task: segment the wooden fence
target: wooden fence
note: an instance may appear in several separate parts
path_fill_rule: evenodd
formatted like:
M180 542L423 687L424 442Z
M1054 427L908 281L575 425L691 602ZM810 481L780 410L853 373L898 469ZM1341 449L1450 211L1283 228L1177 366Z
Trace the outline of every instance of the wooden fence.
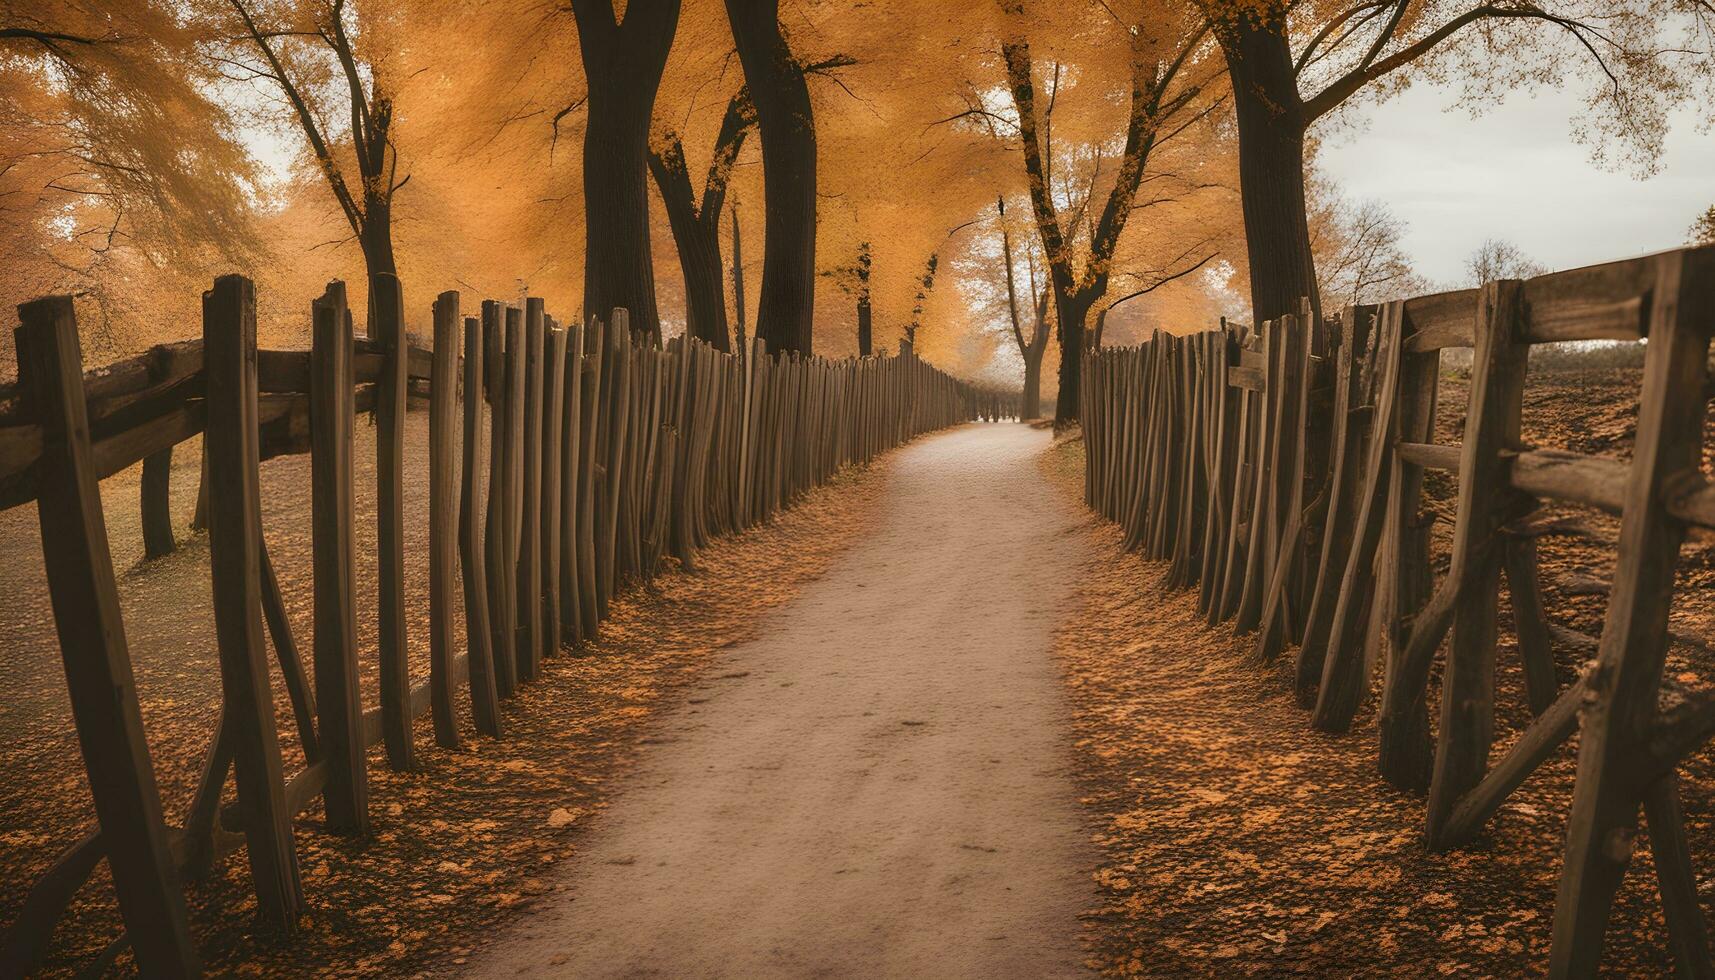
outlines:
M1675 563L1688 527L1715 528L1715 489L1700 466L1710 334L1715 327L1715 249L1705 247L1345 311L1323 322L1304 311L1252 329L1238 327L1083 353L1087 503L1124 527L1126 545L1167 563L1165 586L1196 588L1207 619L1255 636L1260 660L1272 662L1295 644L1295 690L1318 730L1346 732L1379 674L1379 768L1397 786L1427 791L1426 840L1433 851L1469 842L1529 775L1577 731L1577 771L1553 927L1551 976L1592 976L1597 970L1612 902L1632 854L1640 807L1645 816L1672 948L1683 976L1714 976L1676 789L1676 766L1715 734L1715 702L1663 684ZM1648 339L1631 461L1527 447L1519 434L1528 350L1535 343ZM1620 516L1617 561L1600 638L1549 624L1537 583L1535 512L1544 500L1576 503ZM1498 597L1503 574L1510 594L1533 724L1492 766ZM1433 443L1441 349L1474 348L1462 443ZM1459 483L1449 570L1436 584L1431 567L1430 517L1421 510L1425 469L1448 471ZM1575 684L1557 691L1550 642L1571 642L1594 657ZM1433 737L1429 719L1432 667L1450 630Z
M369 338L358 340L341 282L312 304L310 351L257 350L253 283L227 275L204 296L203 337L85 374L70 297L45 298L20 307L18 385L0 391L0 508L35 501L67 684L101 829L76 843L32 889L0 952L0 975L23 975L41 961L56 922L102 858L108 860L127 931L106 952L109 959L129 944L145 976L192 976L200 971L179 882L230 849L245 846L262 917L290 930L304 902L290 823L319 797L331 831L362 836L368 824L365 748L382 742L392 768L413 767L413 719L429 712L438 746L459 745L454 700L467 691L477 732L503 736L500 702L538 675L543 658L595 634L621 584L653 577L669 554L688 564L711 538L765 521L838 471L930 430L1011 411L1008 397L961 382L912 357L838 360L765 353L760 340L741 358L680 337L659 349L628 330L626 314L562 328L535 298L520 307L484 301L478 317L463 317L457 291L435 299L432 348L408 345L398 279L379 275L371 282ZM141 461L145 535L151 554L172 548L165 479L173 446L203 432L206 505L223 708L184 827L165 825L129 662L98 482ZM259 462L277 455L311 453L314 625L308 665L289 627L260 526ZM412 678L407 668L402 481L405 412L412 392L429 398L430 677ZM373 410L377 429L380 704L365 707L359 699L353 548L353 416ZM278 740L263 630L270 634L308 766L287 779ZM237 805L220 805L228 771L236 776ZM461 590L465 621L454 622Z

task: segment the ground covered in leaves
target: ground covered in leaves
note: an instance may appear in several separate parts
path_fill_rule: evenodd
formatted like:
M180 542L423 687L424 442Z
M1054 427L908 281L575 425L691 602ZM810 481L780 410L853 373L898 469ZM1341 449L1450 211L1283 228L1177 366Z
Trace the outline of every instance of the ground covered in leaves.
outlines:
M1102 859L1096 877L1106 900L1087 914L1094 925L1091 966L1106 976L1276 975L1518 976L1545 970L1577 739L1513 795L1476 845L1450 854L1427 854L1422 844L1423 798L1390 788L1377 773L1374 718L1368 709L1348 736L1316 734L1290 694L1290 656L1265 666L1253 657L1254 639L1204 624L1193 592L1162 592L1162 566L1122 553L1120 530L1091 516L1088 565L1056 643L1072 695L1081 779ZM1637 370L1535 375L1526 400L1525 437L1532 444L1626 457L1635 428ZM1669 975L1673 971L1646 842L1641 843L1610 923L1604 969L1615 975ZM1600 633L1605 598L1589 584L1610 574L1614 549L1597 540L1552 538L1541 543L1542 588L1551 621L1593 635ZM1691 685L1715 675L1699 636L1709 636L1711 547L1699 538L1682 550L1669 675ZM1682 770L1682 797L1694 859L1705 867L1715 847L1715 763L1707 747ZM1507 601L1503 595L1496 759L1528 721ZM1042 462L1067 493L1082 496L1082 444L1075 439L1059 441ZM1443 379L1437 441L1457 442L1463 423L1464 379L1450 372ZM1455 480L1432 480L1428 505L1452 519ZM1556 644L1561 684L1572 680L1589 652ZM1618 525L1587 511L1577 516L1601 534ZM1699 873L1706 915L1713 909L1710 879ZM1446 533L1438 540L1438 575L1445 571Z
M581 834L651 734L650 720L719 650L751 636L759 614L789 599L868 526L882 476L851 470L766 527L716 543L700 556L698 573L671 571L617 599L599 641L548 661L543 675L504 706L505 740L475 739L461 695L462 749L437 749L426 717L416 726L420 771L393 774L378 747L369 755L372 838L360 844L324 833L318 804L298 819L296 840L309 912L290 938L257 928L243 850L222 858L211 877L190 889L192 928L211 975L408 976L432 962L455 962L553 888L547 870L577 852ZM0 670L10 680L0 698L0 772L0 922L11 922L32 885L64 849L96 826L66 699L32 507L0 513L0 542L17 560L0 569ZM177 554L141 563L134 474L121 474L103 485L124 614L151 748L169 823L181 821L214 726L219 692L209 600L207 538L189 535ZM296 636L307 657L311 622L307 456L263 464L264 524ZM47 973L64 976L89 968L121 930L104 864L81 892L54 936ZM427 672L426 453L407 452L407 580L414 672ZM373 480L359 473L359 595L374 594ZM195 499L195 444L176 461L173 498L181 537ZM274 691L288 777L303 764L278 672ZM373 602L359 602L366 703L374 699ZM358 460L373 462L372 433L360 425ZM424 439L423 415L412 414L411 439ZM135 972L127 954L105 972Z

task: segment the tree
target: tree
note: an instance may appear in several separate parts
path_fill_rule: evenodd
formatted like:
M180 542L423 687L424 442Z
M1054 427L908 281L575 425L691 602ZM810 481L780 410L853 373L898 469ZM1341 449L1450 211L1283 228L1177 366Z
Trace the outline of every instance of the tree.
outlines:
M651 249L646 171L651 120L656 96L679 18L680 0L654 0L627 5L623 21L617 20L612 0L571 0L588 88L583 163L585 250L585 312L599 316L618 306L628 309L633 327L660 337ZM691 298L692 277L687 273L687 306L706 301L706 297ZM718 225L719 204L708 210L711 226ZM712 315L706 307L698 311L706 318ZM720 331L725 334L724 304ZM715 286L719 284L717 252ZM705 271L697 261L697 277Z
M1695 245L1708 245L1715 244L1715 206L1712 206L1700 214L1689 230L1689 243Z
M1590 68L1601 82L1595 100L1605 105L1608 129L1652 154L1664 129L1664 99L1683 94L1664 55L1678 46L1654 40L1660 24L1672 22L1673 11L1706 22L1715 12L1704 0L1626 0L1598 3L1579 0L1373 0L1195 0L1212 22L1230 71L1238 132L1241 193L1247 235L1253 312L1258 322L1296 311L1303 296L1320 309L1306 194L1306 136L1309 128L1362 92L1403 84L1400 75L1411 70L1432 76L1458 67L1476 98L1526 85L1559 83L1567 65Z
M804 69L793 54L779 22L779 0L726 0L726 8L759 125L765 181L765 215L764 263L755 334L764 339L770 351L811 352L813 340L817 195L817 157L814 119Z
M229 112L208 94L220 80L200 51L208 36L168 0L98 0L50 5L21 0L0 0L0 152L0 292L8 305L49 293L74 293L100 315L79 320L100 327L100 335L84 339L86 354L117 354L178 335L154 333L192 308L173 303L220 264L248 263L264 252L251 205L258 175ZM9 330L0 345L9 350Z
M870 280L872 269L872 257L870 244L867 240L859 243L856 257L852 265L825 270L822 275L833 280L840 291L855 301L857 348L859 356L868 357L873 353L873 313Z
M1426 282L1416 274L1401 242L1407 226L1380 201L1367 200L1354 205L1340 198L1311 214L1313 249L1319 274L1319 294L1339 304L1371 304L1428 290Z
M1028 340L1022 330L1010 229L1006 220L1005 199L1002 195L997 200L997 218L1002 238L1002 252L1010 322L1013 337L1024 365L1024 373L1021 398L1021 417L1025 420L1039 418L1041 414L1041 377L1043 360L1049 336L1049 290L1039 290L1033 252L1026 248L1029 293L1027 299L1033 311L1032 330Z
M1023 3L1011 2L1002 53L1029 185L1029 194L1052 285L1061 356L1055 423L1063 424L1078 417L1080 351L1085 347L1085 323L1090 309L1108 290L1114 254L1131 214L1138 206L1137 198L1152 152L1208 116L1220 102L1203 97L1212 78L1195 57L1207 33L1207 26L1169 19L1163 25L1123 24L1129 47L1129 110L1117 173L1098 218L1091 221L1085 261L1079 269L1074 261L1072 236L1053 193L1052 117L1061 74L1056 64L1047 104L1039 110L1030 42L1022 33ZM1090 204L1096 177L1091 177L1092 192L1085 194L1085 208Z
M651 142L649 164L672 229L685 282L688 333L724 351L730 351L720 246L720 218L731 173L756 115L746 92L742 87L728 102L703 186L700 205L693 191L680 136L673 129L665 129Z
M278 88L359 245L369 274L397 274L392 223L394 194L411 179L397 176L398 153L392 139L393 108L377 58L365 56L354 44L346 0L334 0L329 4L291 2L263 10L256 0L228 0L242 30L239 40L216 58L235 82L268 81ZM349 162L335 141L338 135L329 129L330 107L341 103L348 118ZM372 54L382 49L382 43L363 32L364 51ZM244 58L240 48L250 46L261 63ZM355 187L345 174L352 165L356 171Z
M1480 286L1489 282L1507 279L1524 279L1546 274L1549 269L1531 258L1509 240L1491 238L1485 240L1466 260L1466 286Z

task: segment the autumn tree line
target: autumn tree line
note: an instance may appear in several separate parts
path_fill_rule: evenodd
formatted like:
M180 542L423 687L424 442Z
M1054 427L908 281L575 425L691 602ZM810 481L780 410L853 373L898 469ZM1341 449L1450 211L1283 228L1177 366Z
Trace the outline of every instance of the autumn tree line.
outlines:
M1588 95L1576 132L1606 163L1648 171L1659 153L1672 110L1708 98L1715 11L1705 0L1006 0L948 4L909 0L170 0L0 0L0 232L8 303L51 292L78 294L97 356L187 335L199 282L233 268L255 274L279 306L262 310L264 335L301 340L305 327L291 315L329 279L381 273L503 297L543 296L592 316L620 306L654 339L680 331L731 351L751 332L772 350L865 355L906 348L960 373L1023 384L1026 415L1042 414L1045 377L1053 379L1057 422L1077 416L1080 350L1161 328L1194 329L1223 314L1262 321L1299 308L1375 300L1415 286L1398 222L1381 202L1349 202L1317 169L1318 142L1415 82L1453 83L1475 110L1514 90L1574 86Z

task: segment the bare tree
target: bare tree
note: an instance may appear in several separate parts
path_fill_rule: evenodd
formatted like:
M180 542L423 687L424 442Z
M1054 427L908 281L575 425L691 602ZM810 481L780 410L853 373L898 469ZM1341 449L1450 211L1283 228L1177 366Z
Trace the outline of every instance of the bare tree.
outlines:
M1466 260L1466 285L1480 286L1488 282L1506 279L1524 279L1542 275L1549 271L1547 267L1531 258L1512 242L1502 239L1486 239Z

